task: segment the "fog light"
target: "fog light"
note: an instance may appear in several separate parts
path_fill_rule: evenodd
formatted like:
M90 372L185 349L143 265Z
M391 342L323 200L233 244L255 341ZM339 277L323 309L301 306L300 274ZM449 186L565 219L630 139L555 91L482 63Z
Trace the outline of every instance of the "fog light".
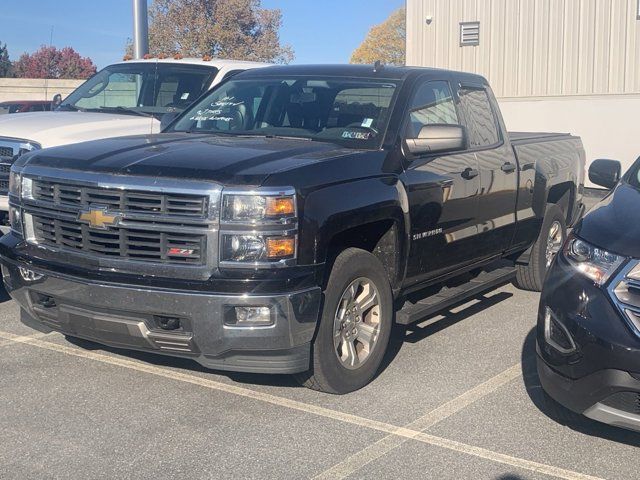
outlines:
M550 308L546 307L545 311L544 328L545 341L552 347L561 353L567 355L575 352L577 348L571 335L563 324L558 320L556 316Z
M231 309L225 320L226 325L241 327L268 326L273 325L273 320L270 307L266 306L236 306Z

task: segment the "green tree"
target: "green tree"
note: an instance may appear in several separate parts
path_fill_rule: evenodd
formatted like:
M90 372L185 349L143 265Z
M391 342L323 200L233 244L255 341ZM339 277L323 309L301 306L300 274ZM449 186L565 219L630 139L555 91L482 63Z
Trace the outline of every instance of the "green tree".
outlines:
M6 44L2 44L0 41L0 77L10 77L12 74L12 66L11 62L9 58L8 50Z
M155 56L177 54L200 57L207 55L219 58L283 63L287 63L293 59L293 52L290 46L280 44L279 33L282 20L281 10L261 8L260 0L155 0L149 10L150 23L149 32L150 54ZM131 53L131 45L127 49Z
M371 28L362 44L353 52L351 59L351 63L357 63L370 64L378 60L384 63L394 65L405 65L406 37L406 12L404 7L390 14L389 18L382 23Z

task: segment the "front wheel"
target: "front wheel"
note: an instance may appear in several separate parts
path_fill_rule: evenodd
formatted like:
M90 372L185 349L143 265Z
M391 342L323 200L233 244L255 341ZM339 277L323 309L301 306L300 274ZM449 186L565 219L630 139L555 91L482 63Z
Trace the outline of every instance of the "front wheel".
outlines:
M378 259L368 252L354 248L349 248L341 253L335 260L324 294L324 303L319 326L313 345L311 369L298 377L304 385L312 389L337 394L345 394L361 388L371 381L381 364L389 341L393 315L393 300L390 286L385 269Z
M532 291L541 291L545 276L555 257L562 247L567 236L565 216L559 206L555 204L550 204L547 208L539 236L531 250L530 260L528 265L517 265L515 285L519 288Z

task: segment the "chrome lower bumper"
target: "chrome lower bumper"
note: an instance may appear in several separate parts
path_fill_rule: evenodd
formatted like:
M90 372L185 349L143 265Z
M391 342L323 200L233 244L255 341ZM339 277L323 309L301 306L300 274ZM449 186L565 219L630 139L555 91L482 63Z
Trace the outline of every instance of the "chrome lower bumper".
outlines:
M39 330L55 330L67 335L87 339L110 346L192 358L205 367L224 370L264 373L295 373L309 369L310 343L314 334L320 306L321 291L319 287L299 292L268 296L228 295L153 289L119 285L102 284L34 269L27 275L19 270L21 265L2 258L2 274L8 292L21 305L23 322ZM257 306L268 306L272 309L274 321L273 326L248 328L225 325L223 319L234 306ZM180 319L180 329L167 331L159 327L158 320L166 317Z

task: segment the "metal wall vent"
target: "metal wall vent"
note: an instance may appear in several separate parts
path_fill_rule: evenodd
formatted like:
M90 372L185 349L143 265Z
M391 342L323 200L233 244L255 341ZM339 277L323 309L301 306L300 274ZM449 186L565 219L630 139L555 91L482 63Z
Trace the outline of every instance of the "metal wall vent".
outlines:
M480 22L460 22L460 46L475 46L479 45L480 41Z

